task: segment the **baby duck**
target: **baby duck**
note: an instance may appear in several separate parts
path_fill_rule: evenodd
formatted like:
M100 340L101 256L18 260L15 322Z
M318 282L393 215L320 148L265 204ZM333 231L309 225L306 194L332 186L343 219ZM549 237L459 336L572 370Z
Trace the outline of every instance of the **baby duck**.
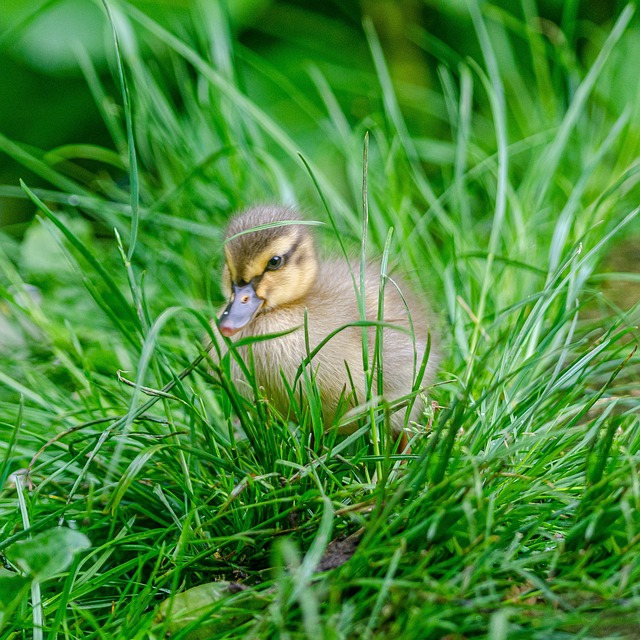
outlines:
M360 282L359 264L350 266L345 260L319 260L309 225L295 224L303 220L294 210L279 207L262 206L244 211L231 219L225 235L225 263L222 286L230 301L217 323L220 333L234 341L241 338L292 331L287 334L254 343L252 347L256 381L279 412L288 416L290 400L283 377L292 386L301 363L308 354L304 326L306 310L308 346L310 352L332 332L344 326L362 320L353 281ZM390 402L412 393L416 372L422 362L430 330L432 337L429 359L422 384L429 384L433 378L438 356L428 309L417 301L401 280L395 277L384 288L382 352L384 398ZM333 424L336 413L365 402L366 384L363 363L361 326L350 326L337 333L314 355L311 366L320 395L325 426ZM373 321L378 319L380 271L373 265L367 265L365 275L366 320ZM391 425L395 438L402 435L406 408L392 414ZM248 387L239 367L233 366L232 375L239 389ZM367 327L370 360L374 351L376 326ZM423 404L418 400L411 411L410 420L420 419ZM340 433L351 433L357 426L352 422L340 427Z

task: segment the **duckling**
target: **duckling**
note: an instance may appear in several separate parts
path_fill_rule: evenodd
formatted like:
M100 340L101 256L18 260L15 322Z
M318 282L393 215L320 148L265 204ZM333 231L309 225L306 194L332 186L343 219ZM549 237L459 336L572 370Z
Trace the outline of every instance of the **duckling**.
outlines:
M361 320L354 282L359 283L359 264L350 265L344 260L319 259L310 229L295 210L272 206L262 206L249 209L233 217L227 227L224 248L226 263L223 270L222 286L229 300L217 323L218 332L234 341L249 336L260 336L291 331L284 335L257 342L252 345L255 379L277 410L285 416L289 413L289 395L283 378L292 386L302 361L308 355L304 325L306 310L309 353L336 329ZM432 336L429 358L422 384L429 384L434 376L438 354L428 307L418 301L402 281L395 277L384 288L382 352L384 398L390 402L412 393L415 371L420 368L430 331ZM320 394L325 425L335 424L336 413L365 402L366 384L363 363L361 326L350 326L336 333L314 356L311 365ZM375 321L378 317L380 270L372 263L365 268L366 320ZM391 426L395 438L402 437L406 408L391 415ZM250 389L238 366L232 368L234 381L240 389ZM376 327L367 327L370 359L374 350ZM410 419L419 420L423 407L419 400L411 410ZM351 433L357 426L353 421L338 428L341 433Z

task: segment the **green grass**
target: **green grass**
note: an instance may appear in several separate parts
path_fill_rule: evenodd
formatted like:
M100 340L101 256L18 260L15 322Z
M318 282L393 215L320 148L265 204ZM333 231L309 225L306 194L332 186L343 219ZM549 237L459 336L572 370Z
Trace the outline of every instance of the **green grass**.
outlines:
M564 38L546 39L535 26L533 2L514 16L493 5L470 3L462 22L477 36L478 54L469 59L418 28L410 33L415 43L437 58L437 83L427 90L395 78L372 22L365 19L362 40L369 48L370 66L316 59L303 83L240 45L221 9L195 9L186 24L156 22L130 4L109 4L121 37L113 87L104 86L89 57L79 51L82 69L113 140L113 149L80 145L42 152L0 136L0 149L47 182L48 188L12 184L0 187L1 195L29 199L39 215L24 233L0 234L0 552L24 574L24 583L0 574L5 608L13 584L15 609L0 631L0 638L163 638L188 638L199 625L205 638L509 638L634 638L640 636L640 373L637 263L616 260L640 235L637 213L640 102L624 83L637 75L631 52L640 32L637 15L627 6L605 32L565 11ZM343 244L357 257L362 236L363 197L368 220L366 253L389 258L389 270L403 270L438 312L443 360L427 414L403 467L364 411L361 428L348 438L322 432L318 404L299 410L297 423L284 424L256 389L256 399L242 398L224 373L202 358L208 323L223 302L218 286L225 219L238 208L265 201L296 203L322 225L316 232L327 248ZM178 632L159 614L161 601L214 580L190 626ZM47 562L25 570L21 540L41 539ZM334 541L353 535L359 543L340 567L322 570L337 553ZM85 533L92 547L74 556L85 538L54 537L58 524ZM344 107L366 94L368 113L357 118ZM364 133L369 133L366 194L362 191ZM283 96L284 105L265 100L275 91Z

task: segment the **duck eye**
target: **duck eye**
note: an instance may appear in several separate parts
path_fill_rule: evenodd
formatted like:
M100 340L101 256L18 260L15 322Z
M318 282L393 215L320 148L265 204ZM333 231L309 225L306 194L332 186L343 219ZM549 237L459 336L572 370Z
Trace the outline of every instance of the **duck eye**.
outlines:
M283 264L283 260L281 256L274 256L268 261L267 266L267 270L275 270L279 269L282 265Z

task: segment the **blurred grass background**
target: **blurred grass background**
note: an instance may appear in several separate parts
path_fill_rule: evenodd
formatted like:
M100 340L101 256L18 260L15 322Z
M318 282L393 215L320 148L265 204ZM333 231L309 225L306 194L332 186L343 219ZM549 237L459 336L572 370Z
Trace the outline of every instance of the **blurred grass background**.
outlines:
M325 78L352 125L374 115L380 106L380 89L361 22L364 15L370 18L381 42L400 105L412 134L433 144L424 152L432 156L434 165L453 162L449 120L438 69L442 63L453 69L467 56L477 61L482 55L466 5L462 0L389 2L383 0L345 3L271 2L264 0L238 0L225 7L232 36L240 42L233 61L249 96L293 131L303 150L315 147L322 138L308 109L316 90L310 70L317 69ZM113 94L113 44L99 3L76 0L37 3L7 0L3 4L0 61L6 79L0 113L3 134L11 140L43 150L77 144L110 145L110 135L78 63L79 50L89 57L95 70ZM511 137L518 139L535 130L548 128L558 114L558 103L566 103L571 86L562 87L558 69L548 79L538 78L525 26L518 23L523 13L536 22L534 27L547 41L546 47L553 47L564 64L589 66L624 3L601 0L563 2L550 0L546 2L490 3L484 13L506 27L506 33L495 28L493 45L505 71L504 81L511 99L507 105L514 117L509 123ZM634 51L640 37L634 24L626 33L608 69L608 80L600 83L599 97L616 105L636 104L638 88L628 52ZM193 29L193 21L212 19L214 11L205 4L194 11L192 2L133 2L161 24L177 32ZM26 204L4 196L0 224L8 231L20 235L33 212ZM3 154L0 166L0 181L14 185L18 176L40 187L45 183ZM138 55L159 69L170 61L169 50L143 43ZM531 98L518 91L528 82L537 83L539 104L526 104ZM297 89L295 96L275 85L275 69ZM167 91L177 98L179 79L168 73L162 76ZM486 97L476 91L474 99L486 114ZM271 68L270 78L260 71L259 62ZM342 171L336 170L332 178L342 180ZM302 95L308 100L304 108L299 105ZM507 32L513 41L501 42ZM490 125L484 133L492 137ZM126 47L126 33L121 34Z
M638 638L640 487L638 315L640 100L636 58L640 47L640 21L632 3L598 1L444 2L108 2L122 55L118 58L102 4L79 1L3 2L0 62L4 80L0 116L0 549L11 563L13 546L60 523L87 533L92 550L68 570L44 579L42 606L33 590L0 636L163 638L168 627L157 613L161 599L217 579L235 582L233 589L205 597L218 626L203 637L304 638ZM361 231L363 139L369 131L370 253L380 254L393 227L392 257L439 312L445 358L433 398L442 407L424 417L432 427L401 474L387 455L383 461L387 480L372 486L373 457L365 426L350 443L329 436L309 447L310 416L290 428L277 420L262 399L248 404L203 366L182 375L200 351L200 339L221 301L218 283L223 226L231 212L260 201L299 205L310 217L326 220L325 202L349 245L357 248ZM319 575L330 543L365 527L365 534L343 567ZM131 106L129 114L119 85L119 61L123 64ZM143 401L117 374L147 387ZM30 482L13 474L29 467Z

